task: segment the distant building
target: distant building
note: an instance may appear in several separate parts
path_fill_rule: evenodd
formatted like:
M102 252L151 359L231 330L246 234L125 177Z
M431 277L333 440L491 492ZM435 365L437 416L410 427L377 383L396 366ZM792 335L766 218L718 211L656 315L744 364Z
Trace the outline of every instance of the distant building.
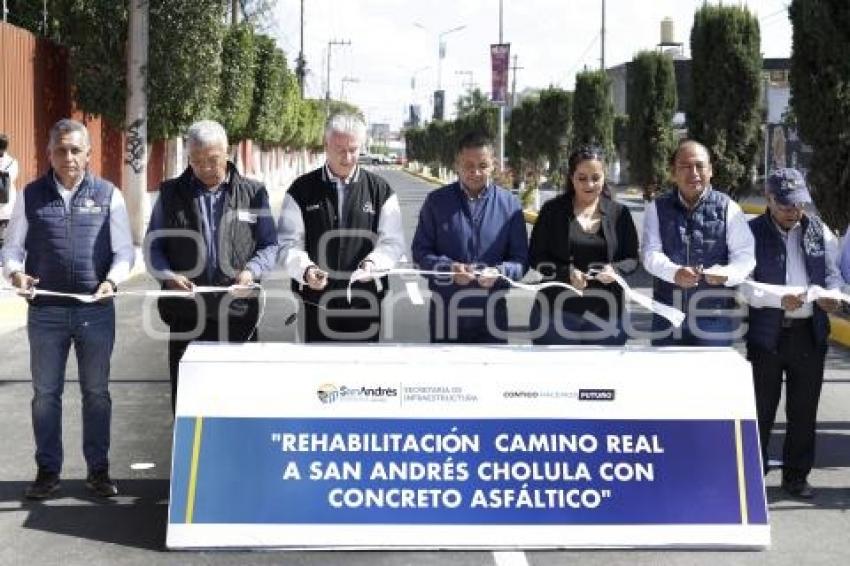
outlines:
M386 123L370 123L368 134L370 138L376 139L387 140L390 135L390 125Z
M627 95L628 75L633 63L628 62L605 70L612 82L612 97L615 113L622 114L627 114ZM790 69L790 58L765 58L763 62L763 75L764 79L775 93L781 91L790 92L788 77ZM687 113L691 97L691 59L673 58L677 89L677 112ZM767 110L782 114L787 111L787 102L789 97L784 97L785 103L782 107L775 106L783 100L782 96L774 94L772 99L774 107Z

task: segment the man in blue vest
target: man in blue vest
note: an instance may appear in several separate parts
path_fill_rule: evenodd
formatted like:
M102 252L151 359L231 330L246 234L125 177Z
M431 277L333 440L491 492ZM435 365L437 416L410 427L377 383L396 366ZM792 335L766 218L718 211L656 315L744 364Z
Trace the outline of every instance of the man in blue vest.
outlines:
M128 216L121 193L110 183L93 175L87 170L91 149L88 132L81 123L63 118L53 126L49 135L48 154L51 167L45 175L26 186L14 207L3 252L5 261L4 270L14 286L29 294L28 324L33 388L32 413L38 471L35 481L24 491L27 499L44 499L57 492L63 459L62 434L62 396L67 359L72 342L77 356L80 388L82 392L83 450L88 470L86 487L98 496L109 497L118 494L117 485L110 479L108 454L110 441L111 399L108 388L111 355L115 333L115 314L112 296L120 283L128 277L134 256ZM92 297L92 303L68 296L38 295L39 290Z
M176 404L179 362L192 340L236 342L256 341L260 307L257 295L247 289L226 291L232 285L251 286L275 266L277 252L276 231L269 207L268 194L263 184L241 176L233 163L228 160L228 143L226 131L217 121L205 120L194 123L187 131L189 166L180 176L164 181L159 188L159 197L152 211L145 251L149 270L165 289L190 292L197 286L222 287L222 292L207 293L193 298L163 297L157 302L161 318L170 328L168 355L173 411Z
M820 219L804 212L804 204L812 202L802 175L796 169L778 169L766 181L767 212L749 222L755 239L756 265L752 279L757 282L786 287L779 293L758 292L746 284L740 289L750 305L747 350L752 367L764 471L768 470L768 445L782 388L783 373L786 381L786 409L787 427L783 450L782 490L795 497L810 499L814 492L806 479L814 463L816 415L823 378L829 323L827 315L840 305L835 299L822 298L810 303L806 297L806 288L815 285L828 289L840 288L842 280L837 264L838 246L836 238Z
M752 235L740 207L726 195L711 186L713 172L708 150L704 145L692 140L682 140L671 157L671 173L677 188L663 194L647 206L644 217L642 259L644 267L654 278L653 296L658 302L685 310L686 318L680 329L674 329L666 319L658 315L653 315L652 344L656 346L729 346L736 334L734 287L744 281L755 265ZM702 272L713 267L710 273Z
M430 193L423 204L411 249L414 260L422 270L446 272L446 276L430 277L428 286L432 292L429 310L430 340L437 343L504 343L507 328L507 312L505 292L509 284L497 275L501 274L512 280L521 279L528 265L528 239L520 201L511 193L495 184L491 177L494 166L492 141L482 133L472 132L463 136L458 144L455 166L460 180Z

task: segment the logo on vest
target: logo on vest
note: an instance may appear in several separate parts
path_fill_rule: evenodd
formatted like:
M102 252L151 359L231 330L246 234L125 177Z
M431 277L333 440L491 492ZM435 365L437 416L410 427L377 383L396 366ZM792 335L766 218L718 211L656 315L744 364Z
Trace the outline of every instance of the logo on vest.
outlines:
M362 206L362 211L367 214L375 214L375 210L371 202L367 202Z
M308 205L304 208L307 212L311 212L320 210L320 205L318 204L314 204L312 205Z

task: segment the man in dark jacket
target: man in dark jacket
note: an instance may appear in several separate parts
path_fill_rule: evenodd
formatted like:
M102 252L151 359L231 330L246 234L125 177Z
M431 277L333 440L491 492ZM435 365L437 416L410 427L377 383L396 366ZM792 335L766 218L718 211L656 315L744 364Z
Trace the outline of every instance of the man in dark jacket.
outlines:
M84 124L64 118L53 126L49 134L48 153L51 168L44 176L27 185L14 206L3 252L5 260L4 271L16 288L37 291L30 299L27 320L33 389L32 416L36 446L37 478L24 492L27 499L45 499L57 491L63 460L62 433L62 395L69 347L73 343L77 358L83 417L83 451L88 469L86 487L98 496L109 497L118 494L117 485L110 479L108 454L110 441L111 399L108 388L111 355L115 336L115 313L112 296L118 285L128 277L134 256L127 212L121 193L109 182L87 171L92 146ZM40 289L79 297L38 295Z
M783 373L786 381L786 406L787 426L783 452L782 489L794 497L811 498L814 492L806 479L814 463L816 415L823 378L829 323L827 313L835 310L839 304L835 299L821 298L813 302L807 300L807 290L812 284L827 289L840 288L842 280L837 264L838 246L836 238L820 219L804 212L804 205L811 200L802 175L796 169L778 169L766 181L767 212L749 222L755 241L756 264L752 279L756 282L780 286L777 292L760 292L749 284L742 285L742 293L750 303L747 351L752 367L764 471L768 470L768 445L782 388Z
M274 267L277 250L275 230L269 207L268 195L263 184L242 177L227 157L228 147L227 135L221 125L210 120L194 123L187 132L189 167L179 177L165 181L159 186L159 197L152 211L145 250L148 269L161 283L164 289L190 292L197 286L223 287L222 292L205 293L193 298L161 298L158 305L161 317L170 328L168 357L172 392L172 409L176 403L179 363L191 340L242 342L257 339L259 303L256 293L244 290L228 291L224 288L234 285L251 286Z
M673 153L670 164L676 187L660 196L645 209L641 256L644 268L653 276L653 298L661 303L678 307L685 311L686 318L681 328L673 329L669 321L657 314L652 317L652 344L656 346L730 346L737 334L735 287L745 279L753 269L753 239L742 211L732 199L711 185L713 172L708 149L700 143L692 140L682 140ZM717 270L709 273L709 267Z
M446 271L446 276L430 277L429 284L432 294L429 312L431 342L486 343L504 343L507 323L507 310L504 294L509 285L499 274L513 280L521 279L528 265L527 233L520 203L513 194L492 182L493 160L493 144L485 135L475 132L464 135L458 146L455 165L460 180L431 192L423 204L412 246L413 260L425 271Z
M357 166L357 157L365 142L366 130L364 122L356 115L341 113L330 117L325 125L324 141L326 156L325 165L296 179L285 196L279 221L280 262L292 281L293 291L302 298L304 340L308 342L327 341L377 341L380 336L381 304L387 285L386 277L382 281L368 280L353 284L351 302L347 299L347 289L351 275L356 270L383 270L392 268L402 256L405 248L398 197L382 177Z

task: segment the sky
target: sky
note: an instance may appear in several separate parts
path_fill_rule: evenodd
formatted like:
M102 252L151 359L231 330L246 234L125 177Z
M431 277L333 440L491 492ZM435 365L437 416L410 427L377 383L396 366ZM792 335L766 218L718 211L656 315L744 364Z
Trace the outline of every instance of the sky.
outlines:
M491 77L488 46L499 41L499 0L303 0L305 15L304 48L308 66L306 97L324 98L327 82L326 58L329 41L351 42L331 47L331 98L343 99L362 108L369 123L388 123L397 130L406 118L409 104L420 104L423 118L430 120L432 109L431 97L439 79L446 92L446 112L453 112L454 102L471 82L489 94ZM600 66L600 34L603 0L503 0L503 42L511 44L511 56L517 55L516 92L555 85L572 91L576 72ZM605 67L611 67L629 61L639 50L654 49L660 40L660 23L665 16L674 20L676 40L684 43L685 55L690 56L689 37L694 12L705 0L606 0ZM791 49L791 28L787 13L788 0L725 0L725 4L745 4L760 20L763 57L789 57ZM300 0L277 0L274 13L275 20L270 31L286 54L292 68L300 47ZM446 51L442 64L438 66L438 37L441 32L465 26L444 36ZM415 75L415 89L410 82ZM711 5L724 2L710 0Z

